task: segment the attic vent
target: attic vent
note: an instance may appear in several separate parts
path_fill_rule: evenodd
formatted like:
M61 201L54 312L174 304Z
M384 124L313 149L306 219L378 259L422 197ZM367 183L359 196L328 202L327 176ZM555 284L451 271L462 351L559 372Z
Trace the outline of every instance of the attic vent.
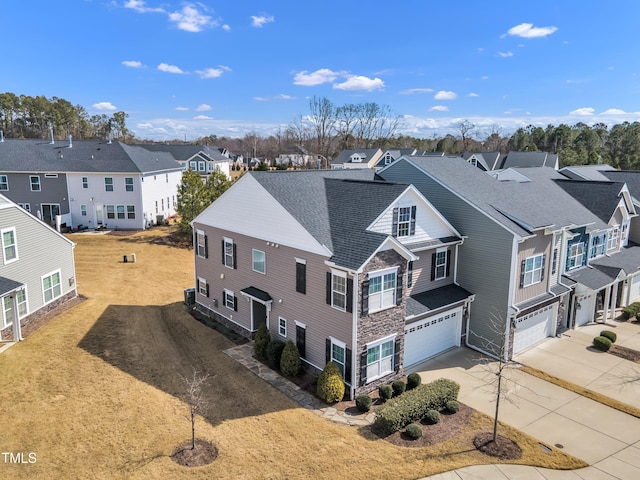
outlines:
M68 138L69 143L68 148L72 148L72 135L69 135Z

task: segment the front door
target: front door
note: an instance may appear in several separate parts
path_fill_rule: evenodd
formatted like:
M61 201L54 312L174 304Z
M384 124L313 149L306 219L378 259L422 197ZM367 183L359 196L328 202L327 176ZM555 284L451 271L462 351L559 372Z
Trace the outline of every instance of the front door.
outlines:
M49 225L55 226L55 220L56 216L60 214L60 204L41 204L42 212L42 220Z
M253 331L257 330L261 324L266 324L267 320L267 312L266 305L258 301L252 300L252 315Z
M95 209L96 217L96 225L99 226L103 224L103 216L102 205L96 205Z

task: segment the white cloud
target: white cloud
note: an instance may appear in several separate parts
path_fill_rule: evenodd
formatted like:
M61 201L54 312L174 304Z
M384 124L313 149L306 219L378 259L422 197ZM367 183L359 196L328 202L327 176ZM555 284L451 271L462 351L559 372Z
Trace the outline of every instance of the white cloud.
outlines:
M574 115L587 116L592 115L595 113L595 109L591 107L584 107L576 109L570 112L569 111L569 115Z
M180 111L187 111L190 109L187 107L178 106L175 110Z
M206 8L201 4L187 3L183 5L182 10L173 12L168 14L170 21L176 23L178 28L181 30L189 32L199 32L206 28L211 28L217 26L218 22L211 17L200 11L197 7Z
M210 120L213 118L206 115L198 115L193 118L196 120Z
M489 76L485 76L487 75L483 76L482 75L481 80L488 80L489 78Z
M430 88L412 88L414 89L410 89L402 91L400 93L405 95L420 94L428 93L432 93L434 90Z
M439 100L453 100L457 98L457 94L455 92L451 91L446 91L440 90L442 91L439 91L435 94L434 99Z
M196 73L200 75L201 78L206 79L213 78L217 78L221 76L224 72L223 69L207 68L208 69L200 70L196 70Z
M514 55L513 53L509 51L510 52L503 52L499 51L497 55L503 58L505 58L512 57Z
M467 97L479 97L479 94L478 94L474 92L471 92L467 94Z
M274 22L274 16L262 15L260 16L251 16L252 21L252 25L253 27L260 28L264 26L265 24Z
M113 111L117 110L117 106L116 108L112 103L108 102L99 102L94 104L91 106L97 110L104 111Z
M273 100L293 100L296 98L295 97L283 94L281 94L271 97L262 97L256 96L258 97L253 97L255 101L267 102Z
M554 26L544 27L535 27L530 23L522 23L509 29L507 32L508 35L521 37L524 38L538 38L547 36L552 34L558 30L558 28Z
M135 126L138 128L144 129L148 129L153 128L153 125L150 123L139 123Z
M429 107L429 111L437 111L444 112L448 111L448 107L446 106L441 105L437 105L430 108Z
M167 64L165 63L160 63L157 67L158 70L163 72L175 74L183 74L187 73L176 66Z
M127 67L134 68L142 68L145 66L139 61L122 61L121 64Z
M229 67L224 65L219 65L219 68L227 72L231 72L233 70Z
M320 84L333 82L340 74L329 69L323 68L310 73L305 70L297 73L294 78L294 85L311 86L321 85Z
M146 7L144 0L128 0L124 5L125 8L132 9L137 12L142 13L164 13L164 10L162 8L158 8Z
M483 53L485 49L481 47L477 48L477 53Z
M628 113L624 111L624 110L612 108L610 108L600 114L605 115L623 115Z
M363 90L370 91L382 89L384 88L384 81L378 78L377 77L373 79L363 76L351 76L345 81L341 83L334 84L333 87L334 89L345 90Z
M196 109L196 111L208 111L212 109L212 108L210 105L206 104L200 104Z
M227 24L223 24L221 28L223 28L221 29L228 32L231 31L231 27Z

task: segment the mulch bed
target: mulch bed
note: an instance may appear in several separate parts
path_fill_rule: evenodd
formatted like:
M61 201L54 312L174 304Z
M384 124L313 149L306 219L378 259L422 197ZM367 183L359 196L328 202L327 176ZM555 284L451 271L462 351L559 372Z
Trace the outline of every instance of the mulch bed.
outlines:
M178 447L171 456L171 459L176 463L183 466L191 467L195 467L207 465L213 462L218 456L218 449L213 443L199 439L195 439L195 448L191 450L191 441L186 442Z
M640 363L640 351L635 350L625 347L613 344L607 352L621 358L632 361L636 363Z
M502 460L514 460L520 458L522 454L522 451L518 445L511 440L499 435L496 436L496 442L493 441L493 434L487 432L479 435L474 438L474 446L483 453Z

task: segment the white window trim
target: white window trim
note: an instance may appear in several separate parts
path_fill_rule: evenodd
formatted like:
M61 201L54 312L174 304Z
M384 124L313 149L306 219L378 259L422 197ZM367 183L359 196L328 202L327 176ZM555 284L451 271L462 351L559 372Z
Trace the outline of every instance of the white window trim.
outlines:
M104 182L105 192L114 192L115 190L115 185L113 179L113 177L104 177ZM111 180L111 183L107 183L108 178L109 179ZM108 189L109 185L111 188L111 190Z
M134 181L133 177L125 177L124 181L125 187L125 192L134 192ZM127 180L131 180L131 183L127 183Z
M226 237L223 238L225 245L224 252L224 262L223 262L225 267L232 269L234 268L233 255L233 247L234 243L233 239ZM232 246L231 258L229 264L227 262L227 243L231 244Z
M206 236L205 232L202 230L196 230L196 252L197 256L201 258L205 258L206 252L205 240ZM200 235L202 235L203 240L203 244L200 244ZM202 247L202 256L201 253L200 251Z
M567 270L572 270L581 267L584 259L585 251L585 246L584 242L581 242L570 245L568 249L569 263L571 263L570 259L575 258L575 259L580 258L580 262L575 262L573 266L569 266ZM577 249L580 245L582 248L582 252L579 257L571 254L574 247Z
M282 337L286 338L287 336L287 320L283 317L279 317L278 320L278 334ZM282 325L281 321L284 321L284 326ZM284 327L284 333L281 332Z
M618 226L616 226L607 232L607 251L617 249L619 245L619 238L620 230Z
M0 184L6 184L6 188L4 189L0 189L0 191L9 191L9 182L8 175L0 175L0 178L4 178L6 180L4 181L0 181Z
M603 232L592 236L590 240L589 253L589 259L597 258L605 255L607 248L607 233ZM598 239L603 239L601 243L596 245L595 241ZM600 252L594 251L599 247Z
M392 354L390 355L391 361L391 365L390 370L380 371L379 375L371 376L371 377L367 374L366 382L369 383L390 374L394 372L394 368L395 346L395 339L396 335L395 334L366 344L367 350L367 358L368 356L368 350L377 347L380 349L380 358L375 362L379 364L383 361L381 348L384 343L392 342L393 348ZM374 364L369 364L367 359L367 370L369 366Z
M21 290L24 291L25 297L25 311L24 315L20 315L20 304L19 304L17 299L17 295L19 291L15 293L16 301L16 307L18 315L18 318L21 319L29 315L29 306L27 290L27 285L23 286Z
M407 238L411 236L411 213L413 205L399 205L398 208L398 213L397 236L399 238ZM401 221L402 209L408 209L408 221ZM403 232L406 231L406 235L401 233L401 225L406 225L406 230L402 228Z
M338 366L339 369L342 365L341 372L344 379L344 373L346 369L346 343L339 340L333 337L329 337L331 343L330 360ZM333 351L333 344L343 349L344 353L344 360L342 363L334 360Z
M42 191L42 187L39 175L32 175L28 178L30 178L30 190L33 192L38 192ZM37 181L38 189L36 190L35 191L33 187L34 185L32 179L36 178L39 180Z
M11 295L7 295L0 297L0 301L2 302L2 329L7 328L11 326L15 320L17 312L15 312L15 306L13 298L11 298ZM5 298L9 298L10 305L13 312L13 319L11 322L7 322L7 310L5 310Z
M44 174L44 178L58 178L58 174Z
M544 258L543 254L529 256L525 259L524 276L523 287L527 287L542 282L542 272L544 268ZM535 269L535 259L539 257L541 258L540 267ZM531 259L533 263L533 267L531 270L527 270L527 261ZM527 273L531 273L531 281L527 284ZM539 272L536 274L534 273Z
M17 242L17 236L15 227L12 227L0 230L0 241L2 248L2 257L5 265L18 261L19 257L18 247ZM14 243L13 244L15 251L15 258L7 260L6 255L6 250L4 242L4 234L9 231L13 231L13 239Z
M341 271L332 269L331 272L332 276L331 281L331 306L339 311L346 312L347 298L348 293L347 288L347 282L348 280L346 272ZM344 290L345 305L344 307L336 306L334 298L334 293L338 293L342 296L342 293L335 290L333 284L333 276L344 278L345 282L345 292Z
M252 267L253 271L254 271L261 274L266 274L266 255L265 251L263 251L256 249L252 249ZM256 252L262 253L263 257L263 265L264 271L261 271L255 268L256 264L256 261L255 256Z
M50 303L63 296L62 280L61 269L58 269L42 276L41 277L41 284L42 292L43 306ZM58 273L60 280L60 295L56 297L54 295L51 300L47 301L46 300L45 290L44 285L44 279L52 276L56 274Z
M306 324L303 323L296 320L294 320L295 325L304 329L306 329Z
M207 284L207 280L201 277L199 277L197 278L198 282L198 291L201 295L206 296L207 294L206 290ZM203 293L201 288L204 284L204 293Z
M306 261L305 259L297 258L299 257L294 257L297 264L298 263L306 265Z
M223 305L227 308L233 311L235 311L235 296L234 292L230 290L224 288L224 292ZM227 296L231 296L234 300L232 301L233 303L230 307L227 302Z
M434 271L434 281L445 279L447 277L446 272L446 267L448 259L448 247L442 247L437 249L436 248L436 252ZM444 252L444 263L440 266L437 262L438 258L438 254ZM443 275L438 277L438 267L443 266Z
M369 282L373 278L382 277L381 282L381 289L380 294L383 295L384 291L384 276L391 273L395 273L395 279L394 286L392 290L392 302L388 305L384 305L379 308L371 308L371 292L369 292L369 312L373 313L388 309L396 306L396 296L398 277L398 267L393 267L385 269L372 272L369 272Z

